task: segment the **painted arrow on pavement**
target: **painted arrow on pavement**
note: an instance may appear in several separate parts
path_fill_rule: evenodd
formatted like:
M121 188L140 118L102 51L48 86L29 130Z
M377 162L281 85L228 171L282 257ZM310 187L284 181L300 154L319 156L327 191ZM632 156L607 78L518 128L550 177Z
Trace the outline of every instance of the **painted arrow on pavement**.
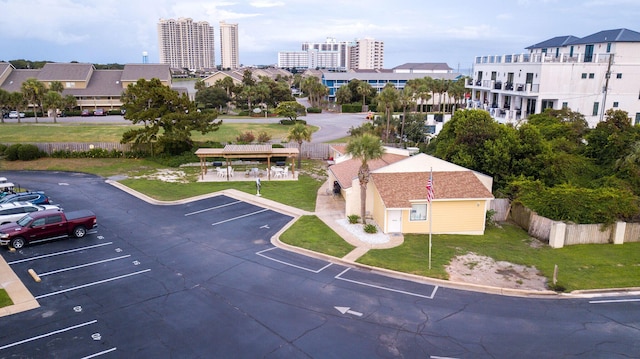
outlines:
M356 311L350 310L350 307L341 307L335 306L334 308L338 310L341 314L349 314L357 316L359 316L359 317L363 315L364 314Z

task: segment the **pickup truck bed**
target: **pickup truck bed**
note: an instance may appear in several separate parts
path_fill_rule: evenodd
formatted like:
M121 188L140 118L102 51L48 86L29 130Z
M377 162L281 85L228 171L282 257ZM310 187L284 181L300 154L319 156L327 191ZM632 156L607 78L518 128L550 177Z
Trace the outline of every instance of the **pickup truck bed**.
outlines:
M68 212L66 213L59 209L51 209L49 210L39 211L28 214L21 218L16 222L3 225L0 225L0 245L9 245L17 250L27 244L66 237L72 237L81 238L85 236L88 230L97 227L97 220L95 214L88 210L83 210Z

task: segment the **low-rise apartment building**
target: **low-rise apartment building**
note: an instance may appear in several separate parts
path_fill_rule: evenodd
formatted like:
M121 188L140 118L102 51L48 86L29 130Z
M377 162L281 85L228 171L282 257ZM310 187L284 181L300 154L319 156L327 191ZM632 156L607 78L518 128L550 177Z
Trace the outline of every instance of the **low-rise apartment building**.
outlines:
M469 106L487 109L497 121L514 123L550 108L556 109L567 108L583 114L591 127L602 121L605 113L609 109L618 109L627 111L635 124L640 124L640 37L640 33L627 29L616 29L601 31L581 38L571 35L554 37L526 48L529 53L504 55L480 56L475 58L473 69L473 77L466 86L472 92Z
M64 88L62 95L73 95L77 100L78 108L94 110L100 108L107 110L118 110L122 105L121 96L128 85L136 82L140 79L147 79L157 78L165 85L172 87L170 64L126 64L123 70L97 70L93 64L81 63L46 63L42 69L17 69L9 63L0 63L0 88L10 92L20 92L22 84L29 78L34 78L41 82L47 87L54 81L59 81Z

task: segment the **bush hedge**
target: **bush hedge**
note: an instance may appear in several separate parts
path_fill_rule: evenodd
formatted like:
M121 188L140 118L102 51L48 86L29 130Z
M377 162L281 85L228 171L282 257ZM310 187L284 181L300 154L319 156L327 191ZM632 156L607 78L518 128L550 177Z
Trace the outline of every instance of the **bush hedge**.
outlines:
M519 201L524 205L542 216L559 221L565 221L580 224L611 224L617 221L629 221L639 212L638 199L630 190L610 187L589 188L577 187L570 184L564 184L553 187L546 187L537 181L519 180L510 183L510 190L516 194L515 200Z
M342 113L357 113L362 112L362 104L358 103L353 103L355 104L343 104L341 109Z
M281 125L293 125L297 123L301 123L305 125L308 123L304 120L296 119L298 120L283 119L279 121Z
M5 155L6 160L11 161L15 161L19 159L18 156L18 151L22 144L13 144L11 145L5 149Z
M322 109L321 108L313 107L309 107L306 109L307 113L321 113L322 111Z
M19 147L17 152L19 160L24 161L29 161L37 159L44 156L44 153L38 149L38 147L32 144L24 144Z

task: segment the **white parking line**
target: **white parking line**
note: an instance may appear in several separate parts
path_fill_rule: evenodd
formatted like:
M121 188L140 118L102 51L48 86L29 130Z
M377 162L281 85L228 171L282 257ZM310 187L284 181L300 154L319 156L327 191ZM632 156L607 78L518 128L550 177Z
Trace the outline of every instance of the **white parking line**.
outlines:
M51 296L68 292L75 290L84 288L99 284L105 283L116 280L136 275L151 271L151 269L147 269L140 271L131 273L111 278L74 287L63 290L58 291L45 294L35 297L35 299L39 299L44 298Z
M108 245L112 244L114 242L105 242L107 243L103 243L95 245L69 250L54 253L45 255L38 256L10 262L7 263L10 265L25 262L31 261L44 258L60 255L74 252L81 251L86 249L90 249Z
M217 222L212 224L213 226L224 223L232 221L246 217L261 213L269 210L267 209L262 209L262 210L246 214L241 216L235 217L225 220Z
M619 299L617 300L603 300L589 301L590 304L595 304L614 303L635 302L640 302L640 299Z
M60 269L48 272L42 273L38 273L38 276L41 277L66 271L72 270L85 267L117 260L129 257L132 255L125 255L119 257L111 258L99 261L74 266Z
M270 251L277 248L278 247L274 247L261 251L257 252L256 254L262 257L270 260L276 262L289 266L307 271L314 273L319 273L325 269L332 265L332 263L330 263L321 268L317 270L314 270L310 269L290 263L273 258L267 256L262 253L269 251Z
M234 201L236 202L232 202L225 204L197 211L184 214L186 215L184 216L188 216L201 213L212 210L216 209L221 208L239 203L242 203L242 201Z
M118 349L115 347L104 351L103 351L87 356L80 358L83 359L88 359L97 357L114 351Z
M385 287L358 281L344 278L341 277L343 274L350 270L350 268L348 268L335 276L336 279L345 281L374 288L381 289L387 291L399 293L417 297L429 299L433 299L437 291L438 286L434 286L432 293L428 296L416 293Z
M37 336L13 343L5 345L0 347L0 350L6 349L15 346L23 344L29 342L57 334L71 330L85 326L97 323L97 320L93 320L88 322L87 322L73 326L58 330L48 333Z

